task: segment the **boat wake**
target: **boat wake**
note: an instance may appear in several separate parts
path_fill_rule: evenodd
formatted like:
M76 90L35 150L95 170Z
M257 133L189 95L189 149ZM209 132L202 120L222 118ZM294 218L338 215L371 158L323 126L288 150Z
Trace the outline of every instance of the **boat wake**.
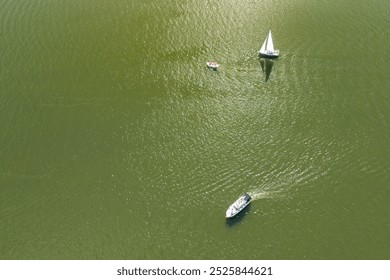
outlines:
M251 196L252 200L257 200L267 198L272 198L276 196L276 194L280 192L281 191L251 191L247 193Z

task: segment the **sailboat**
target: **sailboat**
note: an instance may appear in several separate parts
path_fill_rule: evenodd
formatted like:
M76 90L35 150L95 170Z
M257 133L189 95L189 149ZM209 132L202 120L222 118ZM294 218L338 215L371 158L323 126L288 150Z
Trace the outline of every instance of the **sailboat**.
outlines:
M279 50L275 50L274 47L271 32L271 30L269 30L269 32L260 50L259 49L259 54L262 56L271 58L278 57L279 55Z

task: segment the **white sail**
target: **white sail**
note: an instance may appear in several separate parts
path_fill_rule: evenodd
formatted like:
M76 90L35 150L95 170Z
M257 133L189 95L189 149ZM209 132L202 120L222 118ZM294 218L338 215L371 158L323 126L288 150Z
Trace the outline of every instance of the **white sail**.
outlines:
M263 53L265 52L267 44L267 40L268 38L267 36L261 47L260 52Z
M266 46L266 50L273 52L275 51L274 48L272 37L271 32L271 31L270 29L268 36L266 40L267 42Z
M261 49L259 50L259 54L263 56L272 58L273 57L278 57L279 55L279 50L275 50L274 47L271 31L270 29L269 32L265 39L264 43L262 45Z

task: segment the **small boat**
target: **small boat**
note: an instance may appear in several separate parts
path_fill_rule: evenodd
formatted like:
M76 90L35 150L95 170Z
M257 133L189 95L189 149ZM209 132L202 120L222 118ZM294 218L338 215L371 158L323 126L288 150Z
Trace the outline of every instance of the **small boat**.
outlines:
M271 32L271 30L269 30L269 32L260 50L259 49L259 54L264 57L273 58L278 57L279 55L279 50L275 50L274 47Z
M220 65L215 61L210 61L206 63L207 67L208 67L214 70L218 70L217 69Z
M234 203L230 205L226 212L226 218L231 218L235 216L239 213L250 203L252 199L250 195L247 193L245 193L237 199Z

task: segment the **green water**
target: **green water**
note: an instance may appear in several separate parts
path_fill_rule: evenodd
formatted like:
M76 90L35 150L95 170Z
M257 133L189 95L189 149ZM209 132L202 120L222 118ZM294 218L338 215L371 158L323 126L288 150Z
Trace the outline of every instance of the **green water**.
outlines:
M288 0L241 1L193 0L94 0L0 0L0 259L390 259L390 50L390 2L383 0ZM243 192L249 192L255 199L243 214L230 221L225 220L225 209ZM260 59L257 53L269 29L282 56L272 61ZM221 65L218 71L208 70L204 63L216 59Z

